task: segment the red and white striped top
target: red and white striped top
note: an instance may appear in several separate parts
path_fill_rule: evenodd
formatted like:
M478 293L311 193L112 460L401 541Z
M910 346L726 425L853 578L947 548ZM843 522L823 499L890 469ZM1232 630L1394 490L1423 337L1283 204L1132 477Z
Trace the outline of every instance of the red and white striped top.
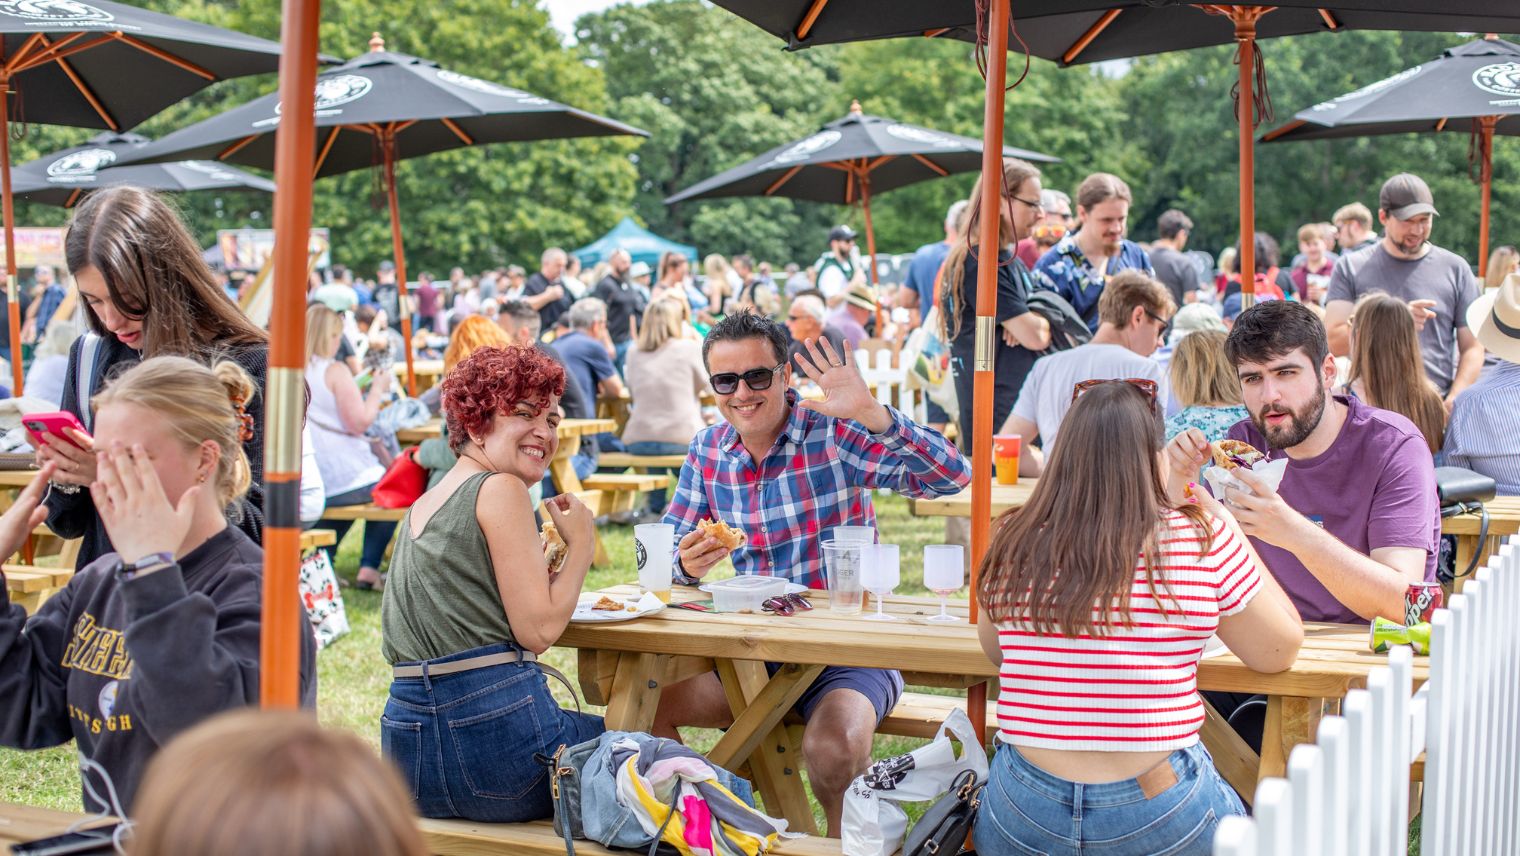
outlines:
M1003 657L998 704L1000 740L1021 746L1080 751L1151 751L1180 749L1195 744L1205 715L1196 684L1197 663L1220 618L1242 611L1259 589L1261 578L1242 541L1218 519L1212 520L1213 540L1203 558L1203 531L1181 512L1168 511L1164 520L1157 563L1159 604L1149 589L1143 564L1138 559L1130 603L1134 626L1126 628L1117 609L1112 609L1112 629L1108 637L1042 635L1026 624L1009 624L998 628Z

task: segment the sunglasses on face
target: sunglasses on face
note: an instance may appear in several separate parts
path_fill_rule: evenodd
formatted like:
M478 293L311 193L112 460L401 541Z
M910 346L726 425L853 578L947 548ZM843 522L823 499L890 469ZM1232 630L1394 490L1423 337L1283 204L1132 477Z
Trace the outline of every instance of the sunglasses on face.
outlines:
M1153 414L1157 412L1157 405L1158 385L1155 381L1144 378L1128 378L1126 379L1097 379L1081 381L1075 384L1071 401L1075 403L1080 396L1090 390L1106 384L1125 383L1145 394Z
M786 364L782 363L772 368L759 368L740 373L722 373L711 375L709 381L715 393L725 395L734 393L737 389L741 378L751 391L762 391L770 388L774 377Z
M769 598L762 603L763 611L785 616L791 615L798 611L808 611L814 609L808 601L801 593L793 593Z

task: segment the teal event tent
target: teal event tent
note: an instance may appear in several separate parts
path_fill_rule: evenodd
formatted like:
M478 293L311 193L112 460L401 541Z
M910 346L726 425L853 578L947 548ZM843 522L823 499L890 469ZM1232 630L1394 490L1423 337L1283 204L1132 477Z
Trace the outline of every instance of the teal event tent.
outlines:
M629 251L633 262L644 262L656 270L661 257L666 252L680 253L695 263L699 257L695 247L668 240L657 235L640 226L630 218L626 217L599 239L572 252L579 260L583 267L589 268L609 258L613 251L620 248Z

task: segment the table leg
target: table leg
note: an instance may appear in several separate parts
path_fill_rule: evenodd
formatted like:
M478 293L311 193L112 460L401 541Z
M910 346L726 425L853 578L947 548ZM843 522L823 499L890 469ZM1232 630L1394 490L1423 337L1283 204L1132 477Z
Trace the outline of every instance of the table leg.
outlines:
M823 670L823 665L800 666L795 664L788 664L778 671L748 703L745 709L737 714L733 723L715 746L706 754L714 764L726 767L745 762L775 726L780 724L783 717Z
M604 719L608 730L648 732L652 729L662 690L660 678L664 669L665 655L645 653L624 653L619 656L608 706Z
M1287 760L1294 746L1314 740L1324 707L1324 699L1275 696L1269 696L1258 780L1270 777L1285 777Z
M1204 701L1205 719L1201 729L1200 738L1213 758L1220 773L1238 793L1247 806L1252 804L1261 761L1260 757L1214 708L1209 702Z
M555 455L551 460L549 468L552 480L557 490L562 493L576 493L582 490L582 484L572 465L572 459L579 451L581 440L579 435L561 440Z
M801 755L788 736L786 726L779 723L768 732L750 757L750 765L756 784L764 799L767 813L787 819L790 831L816 834L816 827L801 776ZM731 708L737 720L761 694L767 682L763 663L755 661L717 660L718 672Z

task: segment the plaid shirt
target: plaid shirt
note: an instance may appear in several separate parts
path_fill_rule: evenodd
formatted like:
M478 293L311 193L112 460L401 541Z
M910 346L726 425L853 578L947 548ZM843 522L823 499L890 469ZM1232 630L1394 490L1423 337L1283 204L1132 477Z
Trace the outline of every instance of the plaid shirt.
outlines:
M694 438L663 522L675 524L677 543L704 519L720 520L745 532L748 542L730 556L738 574L771 574L820 590L827 586L821 546L837 526L876 524L870 490L882 487L915 498L943 496L959 491L970 482L969 466L952 444L937 432L916 424L890 406L891 428L875 435L858 422L833 418L797 406L798 394L791 389L785 394L791 413L775 445L758 465L745 448L736 429L725 422L705 429ZM682 583L694 582L681 571L678 549L675 576Z

